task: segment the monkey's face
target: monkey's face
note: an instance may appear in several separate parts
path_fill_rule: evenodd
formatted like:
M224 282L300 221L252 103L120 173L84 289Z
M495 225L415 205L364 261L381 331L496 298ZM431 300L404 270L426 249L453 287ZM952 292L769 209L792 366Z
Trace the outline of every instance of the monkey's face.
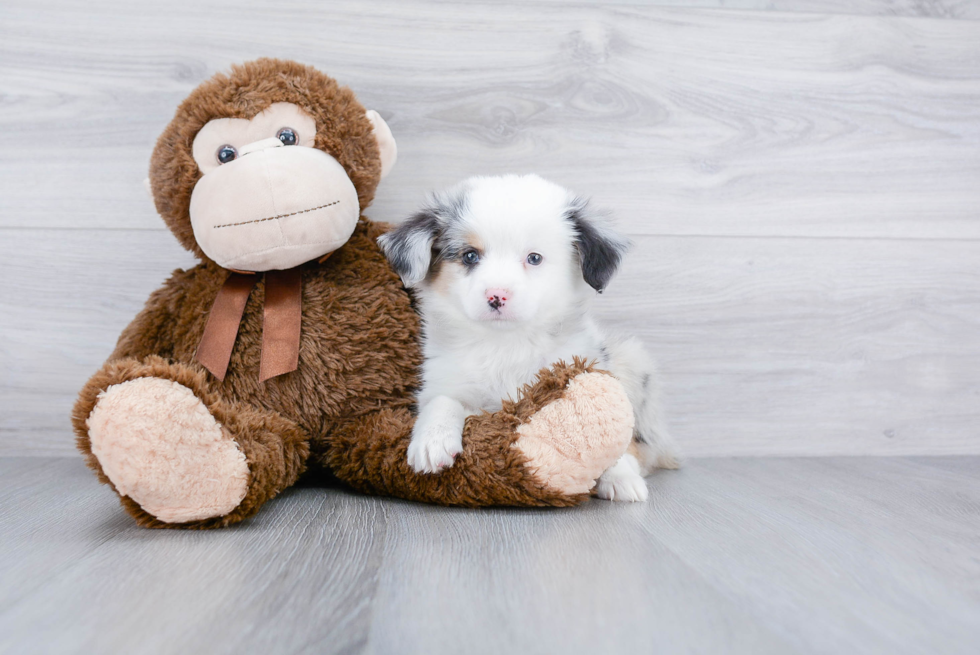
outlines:
M358 192L343 166L332 156L315 146L317 127L314 117L293 103L276 102L252 118L218 118L205 123L193 140L193 157L202 175L191 194L189 212L194 236L202 251L221 267L253 271L287 269L332 252L349 240L360 215ZM390 131L376 112L368 112L382 156L383 169L394 160L394 145ZM384 153L391 153L386 163Z

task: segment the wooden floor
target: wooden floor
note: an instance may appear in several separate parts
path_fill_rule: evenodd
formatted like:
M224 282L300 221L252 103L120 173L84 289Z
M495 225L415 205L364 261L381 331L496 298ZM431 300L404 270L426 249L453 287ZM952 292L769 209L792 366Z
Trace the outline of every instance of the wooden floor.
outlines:
M705 459L653 476L648 504L624 505L595 501L571 510L454 510L357 495L340 489L296 488L268 505L258 517L234 529L205 532L151 531L135 527L107 488L99 486L78 458L0 458L0 652L5 653L588 653L976 653L980 638L980 457L911 458Z

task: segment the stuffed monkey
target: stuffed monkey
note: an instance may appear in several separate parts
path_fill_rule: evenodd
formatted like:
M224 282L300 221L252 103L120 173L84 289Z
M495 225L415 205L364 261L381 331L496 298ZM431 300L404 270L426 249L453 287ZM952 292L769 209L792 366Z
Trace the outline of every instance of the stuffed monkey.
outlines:
M361 215L397 154L392 134L377 112L364 110L351 91L313 68L287 61L260 59L205 81L180 105L152 152L149 181L156 208L179 242L201 260L197 267L175 271L124 331L108 361L84 386L72 414L78 446L101 481L110 485L139 525L150 527L207 528L230 525L248 517L307 471L326 471L359 491L447 505L567 506L584 501L598 476L624 452L631 439L633 414L621 384L580 361L552 366L498 413L469 417L463 434L464 451L452 467L439 474L417 474L407 465L406 452L413 423L413 397L420 361L419 320L409 295L375 243L386 228Z

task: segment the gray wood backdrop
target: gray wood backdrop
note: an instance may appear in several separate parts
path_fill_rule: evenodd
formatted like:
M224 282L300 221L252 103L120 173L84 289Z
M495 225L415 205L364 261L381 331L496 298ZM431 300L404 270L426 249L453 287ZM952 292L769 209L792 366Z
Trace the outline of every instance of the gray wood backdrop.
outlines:
M549 1L482 4L471 2L140 2L1 0L0 10L0 455L73 454L68 415L76 391L110 351L119 332L172 269L194 264L163 227L142 187L153 142L182 98L201 80L233 63L264 55L291 58L316 65L349 86L387 119L400 145L400 160L367 214L378 220L399 221L427 192L474 173L539 172L610 207L636 243L627 265L598 305L604 321L641 335L662 362L672 427L687 455L980 454L980 21L980 2L945 0L756 0L595 4Z

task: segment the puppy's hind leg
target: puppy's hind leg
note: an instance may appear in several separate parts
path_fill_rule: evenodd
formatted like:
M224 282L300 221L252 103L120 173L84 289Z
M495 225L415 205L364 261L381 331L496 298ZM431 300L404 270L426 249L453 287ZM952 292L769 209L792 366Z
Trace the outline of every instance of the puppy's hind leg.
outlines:
M621 340L610 340L606 345L610 371L624 386L634 409L635 417L634 442L629 449L638 462L640 473L646 475L656 468L675 469L679 467L679 452L667 430L661 405L659 380L655 365L642 344L636 337Z

